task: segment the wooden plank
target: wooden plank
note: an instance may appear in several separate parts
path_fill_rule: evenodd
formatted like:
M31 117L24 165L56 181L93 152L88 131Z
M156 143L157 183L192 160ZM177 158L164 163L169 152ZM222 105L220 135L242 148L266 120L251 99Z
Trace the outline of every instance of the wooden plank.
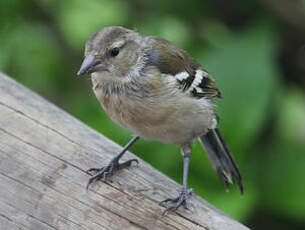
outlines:
M95 229L150 229L212 229L241 230L247 228L224 214L196 195L191 198L191 211L180 209L175 213L162 216L164 209L158 205L159 201L177 193L181 186L176 183L141 160L139 165L125 169L113 176L112 182L107 183L99 182L93 185L87 193L85 187L89 177L85 170L91 167L104 165L122 148L84 124L0 72L0 223L1 229ZM137 158L131 153L127 153L125 159Z

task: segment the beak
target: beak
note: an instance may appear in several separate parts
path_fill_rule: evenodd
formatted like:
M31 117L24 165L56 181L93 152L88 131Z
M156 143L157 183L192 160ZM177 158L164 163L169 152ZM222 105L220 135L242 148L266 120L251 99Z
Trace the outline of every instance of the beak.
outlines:
M96 58L93 54L88 54L90 55L87 55L83 61L83 62L77 74L78 76L86 74L88 74L99 71L100 70L104 70L104 65L102 64L100 59Z

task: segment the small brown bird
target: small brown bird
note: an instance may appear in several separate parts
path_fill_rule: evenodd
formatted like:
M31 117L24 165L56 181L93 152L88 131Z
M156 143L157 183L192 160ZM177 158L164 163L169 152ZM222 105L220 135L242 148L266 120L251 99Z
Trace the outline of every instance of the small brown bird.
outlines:
M108 116L119 125L135 134L134 138L126 145L120 153L111 160L109 164L101 168L92 168L88 170L94 175L89 179L87 187L94 181L100 179L106 180L115 171L130 166L134 159L119 164L119 160L132 144L140 138L159 141L170 144L180 146L184 161L183 178L183 186L179 196L167 199L160 203L172 202L173 204L167 207L166 211L175 210L182 205L188 209L188 198L193 190L187 188L187 184L192 142L198 138L207 152L208 157L222 182L227 187L229 183L237 182L242 194L243 191L242 180L238 169L217 128L217 117L212 99L216 97L221 98L221 94L217 87L213 78L186 52L165 39L151 36L143 36L136 32L119 26L104 27L97 32L87 41L85 51L85 58L77 75L91 74L94 92Z

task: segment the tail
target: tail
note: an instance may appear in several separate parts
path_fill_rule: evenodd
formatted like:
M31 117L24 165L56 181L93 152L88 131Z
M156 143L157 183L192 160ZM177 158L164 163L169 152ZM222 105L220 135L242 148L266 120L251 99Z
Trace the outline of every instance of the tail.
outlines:
M243 190L242 179L239 171L231 155L229 150L226 145L218 129L211 129L207 134L199 138L201 142L207 153L209 159L213 167L226 188L228 187L229 183L233 183L233 181L237 183L241 192L239 193L243 194Z

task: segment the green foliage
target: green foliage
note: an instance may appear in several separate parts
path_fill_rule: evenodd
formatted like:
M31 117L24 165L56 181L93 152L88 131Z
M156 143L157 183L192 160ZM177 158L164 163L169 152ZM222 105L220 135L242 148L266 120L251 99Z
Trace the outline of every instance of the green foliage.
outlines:
M215 38L213 43L215 47L205 52L201 62L215 77L217 83L223 94L224 100L220 101L217 108L220 118L220 126L229 144L232 140L231 148L237 152L243 152L255 140L255 136L261 128L266 117L264 111L268 110L268 106L274 89L277 85L276 78L276 70L272 58L274 55L274 37L268 26L263 26L259 25L252 26L250 30L246 30L239 34L235 34L231 36L227 36L225 41L222 37L219 42Z
M83 47L85 42L88 38L92 34L102 27L106 26L115 25L122 25L127 19L126 5L121 1L114 0L110 1L104 0L95 0L87 1L85 5L83 0L75 0L73 1L60 1L59 7L59 11L57 16L57 20L63 32L66 37L76 49Z
M246 186L245 185L246 192L245 197L239 202L231 202L231 209L236 211L231 213L228 208L228 212L232 215L240 218L244 212L252 208L251 205L255 205L254 200L257 192L252 190L254 186L250 182L246 172L247 168L247 164L246 160L242 161L248 150L253 143L266 118L264 111L267 111L270 98L273 90L277 85L275 79L276 71L273 65L272 60L274 39L268 28L258 25L249 30L244 31L240 34L228 36L225 41L222 37L219 43L214 47L206 51L203 56L199 59L215 78L223 94L224 100L218 103L217 111L220 117L220 129L238 162L240 166ZM206 174L206 168L210 168L207 163L204 168L201 160L195 160L195 166L199 175ZM223 194L221 190L216 190L217 198L211 202L216 204L218 199L226 200L227 194ZM202 154L202 148L198 152L196 148L195 154ZM204 186L205 182L201 181L201 186ZM240 204L240 212L237 211ZM229 207L227 203L224 208ZM241 206L247 203L247 206ZM204 196L208 199L209 196Z
M128 142L132 134L115 125L102 110L91 89L90 78L76 78L76 72L82 60L85 41L97 30L106 25L122 25L135 29L144 34L161 36L188 50L215 78L224 98L217 101L217 109L220 119L220 129L240 168L245 186L245 193L242 197L234 186L230 192L225 192L198 141L194 143L190 169L190 186L200 195L228 214L246 223L251 216L258 215L257 210L263 210L273 215L300 221L305 218L304 148L305 128L305 104L304 93L297 88L287 89L286 84L281 79L282 73L276 59L280 33L277 28L277 24L262 10L243 26L235 31L223 22L216 12L210 9L208 4L203 4L199 1L154 1L92 0L88 1L74 0L61 1L57 0L29 1L12 0L0 2L0 69L49 99L103 134L122 145ZM148 162L177 181L182 183L182 161L178 147L141 140L131 150ZM240 9L249 12L256 4L249 1L236 1ZM274 132L265 132L271 122Z
M277 138L273 140L272 148L262 150L263 152L258 159L259 162L262 162L261 167L261 171L258 172L261 177L264 177L264 180L259 179L258 183L264 195L261 200L271 212L277 212L281 215L299 219L300 221L305 219L305 201L304 196L305 192L304 173L305 172L304 168L305 156L304 151L305 129L304 119L305 117L305 99L299 90L295 89L290 89L288 95L281 97L279 115L279 125L276 130ZM283 199L283 197L288 197L290 198Z

